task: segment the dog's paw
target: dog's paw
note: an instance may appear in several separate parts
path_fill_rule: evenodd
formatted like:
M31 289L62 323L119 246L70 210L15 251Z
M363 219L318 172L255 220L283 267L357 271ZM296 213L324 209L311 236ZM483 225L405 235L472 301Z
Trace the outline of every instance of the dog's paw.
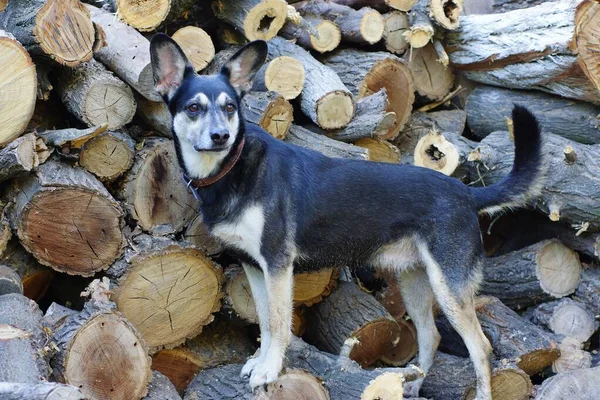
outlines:
M241 370L240 377L246 377L250 376L253 371L257 366L261 364L263 360L262 359L260 355L253 358L250 358L245 364Z
M423 379L418 379L418 380L410 382L405 382L404 387L403 396L409 398L418 398L419 396L419 392L423 382Z
M277 380L279 373L281 370L281 362L278 363L274 362L263 362L253 368L249 382L252 389L253 390L258 387L264 386Z

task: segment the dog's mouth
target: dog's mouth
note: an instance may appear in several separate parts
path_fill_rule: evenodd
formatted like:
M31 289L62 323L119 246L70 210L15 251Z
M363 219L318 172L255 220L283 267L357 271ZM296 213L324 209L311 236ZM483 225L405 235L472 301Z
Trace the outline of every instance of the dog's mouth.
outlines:
M229 147L225 146L220 146L222 147L201 148L195 148L196 151L200 153L205 152L221 152L229 150Z

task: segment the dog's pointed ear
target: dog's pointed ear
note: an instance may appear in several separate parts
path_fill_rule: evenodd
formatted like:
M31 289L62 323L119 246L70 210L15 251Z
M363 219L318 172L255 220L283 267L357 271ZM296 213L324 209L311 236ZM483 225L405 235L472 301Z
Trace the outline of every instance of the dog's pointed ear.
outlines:
M178 44L175 41L165 34L160 33L153 36L150 43L150 48L151 62L155 86L158 93L166 100L170 99L180 86L186 74L190 73L194 73L193 67Z
M261 40L256 40L246 45L233 55L222 67L220 73L226 77L240 96L250 89L255 75L264 63L267 57L268 50L267 43Z

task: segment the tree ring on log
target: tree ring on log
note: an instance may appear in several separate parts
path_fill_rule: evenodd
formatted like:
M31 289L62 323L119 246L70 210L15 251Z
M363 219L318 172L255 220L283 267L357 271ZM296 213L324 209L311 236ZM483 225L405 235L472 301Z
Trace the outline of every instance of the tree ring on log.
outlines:
M251 292L250 285L244 272L240 273L232 275L227 283L225 291L228 301L230 301L233 309L241 318L251 323L258 323L258 317L256 311L255 304Z
M89 121L89 125L93 126L107 124L109 129L113 129L121 127L132 120L136 110L134 97L132 91L128 86L124 85L123 86L110 84L95 84L90 89L85 99L84 114ZM127 115L121 115L121 111L126 111Z
M418 351L417 334L415 329L412 323L408 322L403 318L401 318L396 320L400 328L400 340L387 353L380 357L380 360L386 364L396 367L400 367L405 365L414 358Z
M265 85L268 90L277 92L282 95L284 99L289 100L295 99L302 91L305 79L305 71L302 63L293 57L285 56L280 56L271 61L266 68L265 73Z
M463 2L462 0L430 0L430 12L438 23L443 27L450 30L456 29L459 25L459 16L462 10Z
M192 63L196 71L199 71L203 69L211 62L215 55L215 48L211 37L201 28L193 26L187 26L178 30L172 35L172 39L178 43L188 58Z
M245 36L251 41L260 39L264 40L268 40L275 36L284 24L287 13L286 3L279 0L266 0L259 3L249 11L243 24L244 32Z
M386 372L378 376L370 382L361 395L361 400L402 400L404 391L403 390L404 379L401 373Z
M341 39L341 31L339 27L334 23L328 20L324 20L315 27L319 35L318 38L314 36L310 35L310 42L314 49L319 52L323 53L331 51L335 49L339 46Z
M344 127L350 122L354 114L354 103L350 93L340 90L336 90L326 94L317 101L316 106L317 124L324 129L336 129Z
M307 372L302 370L292 369L287 369L276 381L268 385L266 392L259 392L255 399L262 400L286 400L290 399L303 400L329 400L329 394L319 379Z
M455 171L459 164L459 153L455 146L450 142L446 140L443 134L431 133L422 137L417 144L414 153L414 164L418 166L424 167L435 170L449 176Z
M118 136L114 136L109 133L105 133L90 140L85 143L80 153L79 162L80 165L95 175L102 181L112 181L129 169L132 165L134 160L134 151L127 141L123 140Z
M294 301L295 305L301 305L310 306L321 301L321 299L329 294L335 285L337 275L337 271L332 268L328 268L312 273L302 273L294 275Z
M574 338L581 342L585 342L593 335L596 330L596 326L594 323L594 316L581 304L575 303L573 302L557 308L554 312L548 326L553 332L570 337Z
M369 44L374 44L378 42L383 37L384 27L384 22L382 17L380 13L374 10L373 10L364 14L360 22L360 31L363 39Z
M118 11L119 18L124 22L141 32L151 31L157 28L167 17L171 8L172 0L138 0L134 1L128 0L116 0L116 7Z
M525 398L517 397L519 399L524 399L528 398L532 388L532 384L531 381L527 375L521 371L513 369L501 369L492 371L491 388L493 398L512 398L509 396L516 394L527 394ZM472 387L467 389L463 398L466 400L474 400L476 397L476 387Z
M596 2L582 2L577 8L575 17L576 33L574 36L574 42L571 46L575 45L578 56L578 63L587 77L591 80L595 87L600 91L600 5Z
M383 317L372 321L353 332L350 336L358 339L359 343L354 346L350 352L349 357L364 367L371 365L378 359L380 355L389 352L396 340L399 340L399 327L396 321ZM372 338L377 338L377 340L372 340Z
M572 294L576 289L580 280L582 268L579 259L578 254L557 241L551 241L538 251L536 258L536 274L539 279L541 288L547 293L554 297L559 298Z

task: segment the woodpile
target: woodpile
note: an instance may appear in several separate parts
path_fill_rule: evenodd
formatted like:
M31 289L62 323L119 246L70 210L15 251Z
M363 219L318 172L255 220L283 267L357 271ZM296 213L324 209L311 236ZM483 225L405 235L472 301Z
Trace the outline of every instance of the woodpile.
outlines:
M154 88L148 43L153 32L167 32L179 44L198 74L214 74L246 42L262 38L268 42L268 57L241 104L245 118L278 139L337 158L414 165L436 170L472 186L486 186L502 180L512 167L514 147L511 111L514 103L525 105L536 115L543 129L547 174L532 208L479 219L486 254L480 294L475 301L478 319L493 348L492 390L494 399L599 398L600 265L600 3L596 0L255 0L198 2L186 0L0 0L0 385L1 399L181 400L218 399L401 399L424 373L416 366L417 331L406 311L397 279L391 274L333 266L321 271L294 275L293 338L279 380L253 394L239 373L243 364L260 346L258 318L248 281L239 263L206 229L196 200L183 181L171 130L171 114ZM442 342L420 394L431 399L473 399L477 381L463 340L433 306Z

